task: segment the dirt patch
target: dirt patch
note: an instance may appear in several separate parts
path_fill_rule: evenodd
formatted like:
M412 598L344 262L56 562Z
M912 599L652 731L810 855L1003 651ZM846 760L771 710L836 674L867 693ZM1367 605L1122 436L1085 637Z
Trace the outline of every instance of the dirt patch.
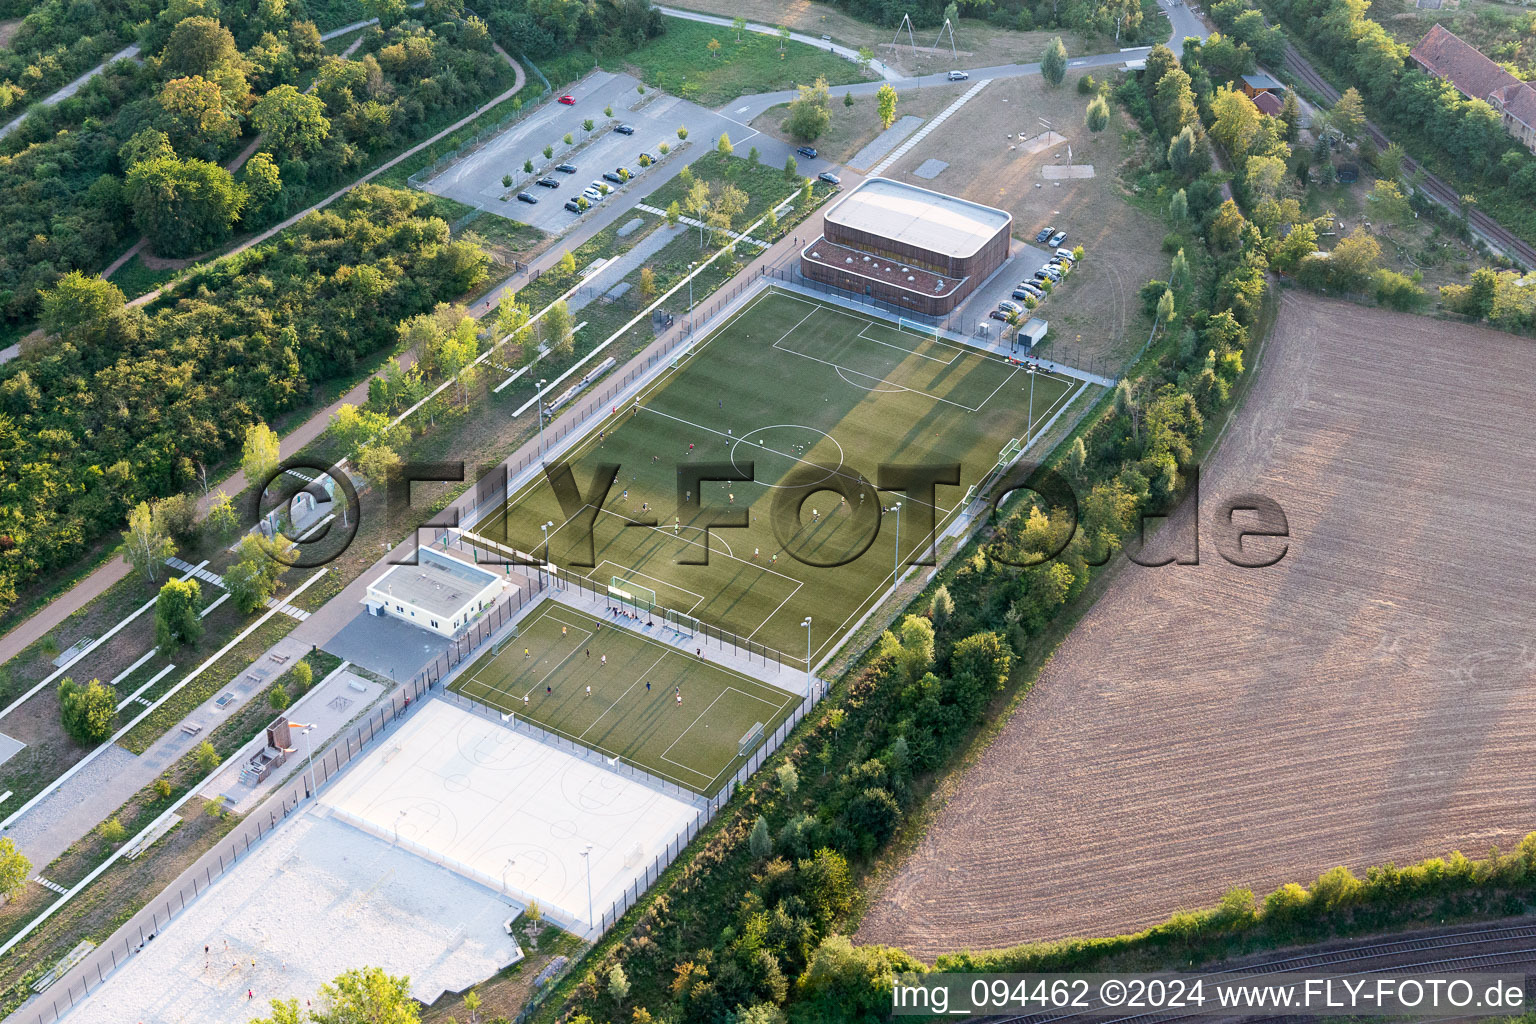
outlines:
M940 29L926 28L913 31L916 53L903 30L898 46L891 47L895 31L850 17L833 6L801 0L688 0L670 5L726 17L741 16L754 23L772 26L782 25L815 38L829 34L834 42L854 48L869 47L877 58L905 75L918 76L961 66L975 67L1040 61L1050 40L1060 34L1070 54L1096 53L1115 48L1105 39L1090 39L1069 31L1047 30L1023 32L994 27L978 20L962 18L955 31L955 46L960 55L958 60L952 55L947 34L942 45L936 46Z
M12 40L19 30L22 23L22 19L11 19L0 21L0 48L9 47Z
M1041 314L1051 323L1053 342L1042 352L1076 366L1117 365L1140 348L1149 325L1137 305L1136 290L1149 279L1168 277L1169 256L1160 250L1164 229L1160 222L1133 206L1116 171L1135 150L1136 136L1117 108L1104 132L1090 134L1082 124L1089 97L1076 92L1077 76L1070 76L1063 88L1049 89L1038 76L993 81L885 172L886 176L1008 210L1015 217L1014 236L1033 245L1037 230L1049 225L1068 232L1066 247L1083 245L1087 256L1068 286L1050 298ZM1069 144L1071 164L1097 167L1096 177L1047 180L1046 168L1067 165ZM914 173L926 160L939 156L950 165L930 180ZM1043 133L1042 119L1054 126L1054 133Z
M1181 909L1211 906L1230 885L1266 891L1345 863L1359 873L1369 865L1508 846L1528 830L1536 785L1528 757L1536 732L1536 641L1527 611L1536 597L1536 541L1523 526L1536 511L1536 493L1524 485L1536 468L1523 428L1533 402L1518 382L1536 373L1536 353L1525 338L1287 293L1247 403L1204 471L1201 565L1155 569L1127 566L1046 665L1033 693L974 767L865 918L859 940L895 943L921 954L1138 929ZM1212 551L1217 502L1252 491L1278 500L1289 519L1289 552L1271 569L1237 569Z

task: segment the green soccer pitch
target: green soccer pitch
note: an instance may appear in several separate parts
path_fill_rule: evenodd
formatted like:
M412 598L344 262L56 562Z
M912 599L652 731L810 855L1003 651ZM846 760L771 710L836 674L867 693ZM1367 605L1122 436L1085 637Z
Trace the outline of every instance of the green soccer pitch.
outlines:
M532 610L496 654L486 653L450 685L450 689L612 757L616 756L688 789L711 796L742 760L740 740L759 722L766 736L791 713L801 697L699 658L690 653L548 599Z
M590 494L595 467L617 462L620 474L592 525L594 566L587 567L579 514L568 519L545 476L514 492L506 507L472 527L474 535L544 556L542 525L553 521L547 558L565 573L583 575L601 591L615 578L655 592L656 605L693 616L799 659L808 641L803 619L812 617L812 660L819 660L892 582L897 554L896 515L879 512L900 502L900 553L904 562L920 557L927 543L911 500L901 492L872 493L863 524L835 491L820 490L805 502L798 521L775 522L770 510L781 483L792 470L875 482L880 464L960 463L961 485L938 487L934 512L937 533L958 513L967 491L991 472L1004 446L1025 436L1032 387L1035 430L1068 402L1078 382L1044 372L1032 375L1008 360L804 297L767 289L565 456L581 494ZM711 529L707 565L678 564L705 556L704 531L680 513L679 466L700 462L754 463L754 482L709 482L701 488L704 512L750 510L747 528ZM824 563L858 554L846 564L819 568L790 557L786 544ZM625 527L627 520L654 518L651 527Z

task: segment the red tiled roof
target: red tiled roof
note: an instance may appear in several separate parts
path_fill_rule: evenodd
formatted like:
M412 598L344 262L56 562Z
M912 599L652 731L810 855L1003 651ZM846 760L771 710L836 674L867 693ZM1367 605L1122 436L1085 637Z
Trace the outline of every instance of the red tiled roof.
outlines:
M1274 92L1266 91L1260 93L1253 97L1253 104L1263 113L1272 117L1279 116L1283 108L1283 99Z
M1430 72L1451 82L1463 95L1487 101L1495 93L1521 84L1519 80L1476 49L1439 24L1435 24L1420 42L1411 52L1411 56Z
M1536 129L1536 89L1529 84L1523 84L1505 89L1502 96L1504 110L1517 120Z

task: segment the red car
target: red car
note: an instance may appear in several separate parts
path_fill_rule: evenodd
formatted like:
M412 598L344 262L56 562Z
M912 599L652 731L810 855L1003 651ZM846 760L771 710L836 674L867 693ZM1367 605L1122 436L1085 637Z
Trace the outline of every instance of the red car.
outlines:
M576 101L574 97L568 93L558 98L558 102L565 105L574 105Z

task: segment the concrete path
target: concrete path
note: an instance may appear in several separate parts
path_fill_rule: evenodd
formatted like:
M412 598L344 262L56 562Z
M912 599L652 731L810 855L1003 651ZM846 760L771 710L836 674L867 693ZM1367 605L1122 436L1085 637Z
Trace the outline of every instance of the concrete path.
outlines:
M789 40L829 51L857 64L860 59L858 50L798 32L790 32ZM724 17L659 5L652 5L663 15L730 28L733 20ZM876 59L870 61L870 69L881 74L883 79L893 82L906 81L903 75ZM745 31L777 37L779 33L778 28L748 21L745 26Z
M578 292L568 303L569 310L574 313L585 307L619 282L631 272L650 261L651 257L689 228L683 226L669 227L663 224L653 231L626 253L604 265L588 282L600 277L611 283L600 289L594 285L591 289ZM638 204L634 209L646 209Z

